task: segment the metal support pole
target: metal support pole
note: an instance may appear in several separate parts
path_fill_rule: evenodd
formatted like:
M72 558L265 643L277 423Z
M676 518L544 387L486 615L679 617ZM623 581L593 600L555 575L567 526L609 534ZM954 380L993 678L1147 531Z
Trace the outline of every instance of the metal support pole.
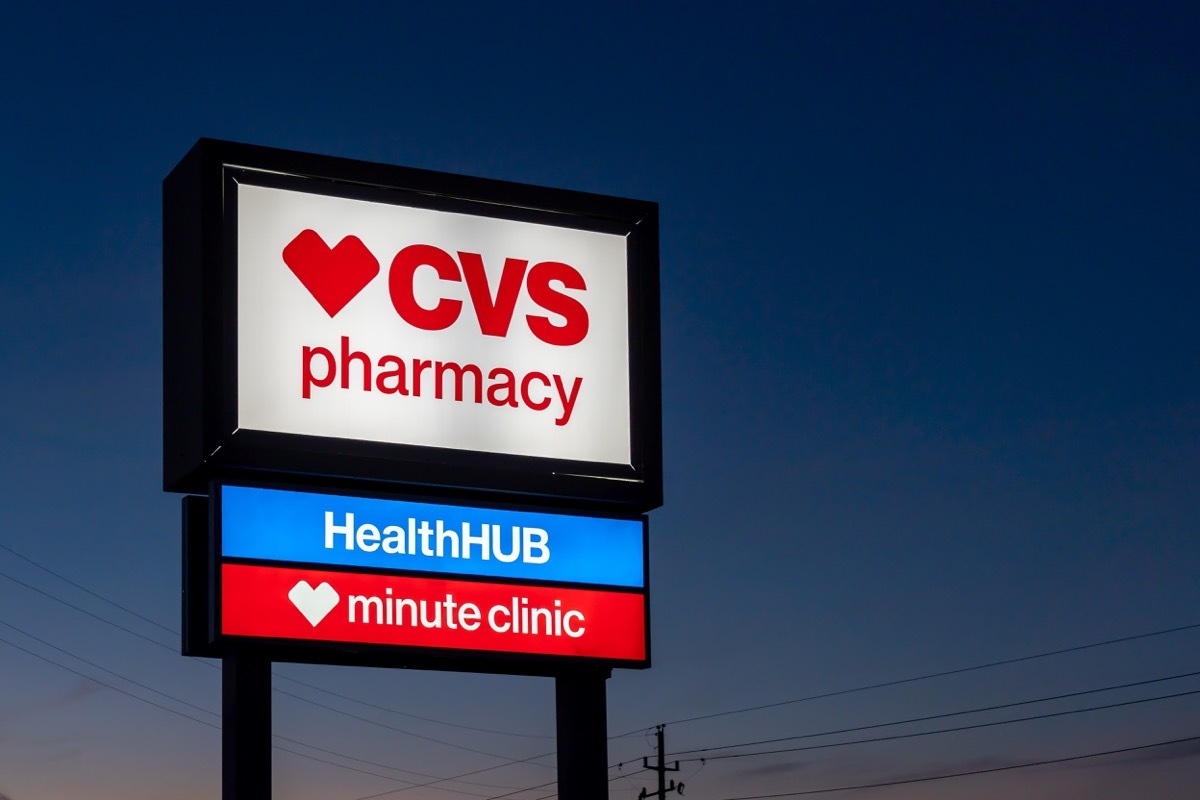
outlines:
M222 658L222 800L271 800L271 662L265 658L233 652Z
M604 669L573 673L556 677L556 691L558 796L560 800L608 800L606 682L612 671Z

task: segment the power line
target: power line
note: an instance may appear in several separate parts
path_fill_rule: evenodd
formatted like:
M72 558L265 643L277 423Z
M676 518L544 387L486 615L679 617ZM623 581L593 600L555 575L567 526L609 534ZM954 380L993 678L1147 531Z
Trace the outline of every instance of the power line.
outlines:
M301 686L368 707L425 722L484 733L517 737L547 739L552 737L541 734L528 734L477 727L435 719L398 710L348 696L273 671L274 676ZM162 624L104 596L74 581L1 543L0 548L17 558L85 593L109 605L146 622L174 636L180 636L179 631ZM70 607L92 616L131 634L174 652L174 648L119 625L68 603ZM0 572L5 577L25 587L61 602L65 601L4 573ZM296 698L306 702L306 698Z
M509 756L478 749L405 730L397 727L311 700L281 689L273 689L273 691L287 697L297 699L323 709L382 728L426 741L457 749L506 761L514 760Z
M369 796L374 798L418 788L439 788L444 791L478 797L488 797L481 794L435 786L440 783L458 781L462 778L508 765L502 764L452 777L438 779L424 783L414 783L390 776L338 763L273 744L274 749L314 761L371 776L411 784L401 788ZM219 731L220 726L184 713L107 683L47 657L0 636L0 641L40 660L65 670L87 680L131 698ZM20 633L114 676L167 698L215 716L215 713L151 688L91 662L23 631L8 623L2 623ZM316 750L366 763L372 763L304 743L287 737L277 736L276 738ZM536 756L511 763L524 763L543 756ZM504 797L530 790L520 789L499 797ZM405 772L410 771L379 764L374 765ZM533 788L541 788L555 783L551 782Z
M927 731L913 732L839 742L818 744L745 753L718 754L713 756L684 759L682 761L711 761L834 748L839 747L899 740L951 733L1059 717L1129 706L1150 702L1173 699L1200 694L1200 689L1153 697L1043 714L1005 720L993 721Z
M373 761L320 747L309 743L273 733L271 737L284 741L331 755L365 764L425 778L432 778L439 782L444 779L439 779L438 776L414 771L388 764ZM464 780L458 782L470 785L493 789L509 787ZM457 790L444 787L434 787L442 790L460 793L478 797L487 797L486 793L482 794ZM409 788L415 787L416 782L405 780L400 782L412 784ZM391 776L378 776L387 778L391 780L402 780ZM336 763L335 766L345 766Z
M487 800L503 800L514 795L529 791L545 788L556 784L558 780L553 780L542 784L515 790L506 794L491 797ZM635 767L634 771L628 774L623 773L609 778L609 783L622 778L630 778L638 772L646 771L648 767ZM607 769L623 769L625 762L619 762L617 763L608 765ZM358 798L355 800L370 800L370 798ZM618 737L609 737L610 740ZM550 753L549 755L553 755L556 753Z
M382 723L332 707L276 687L271 691L314 706L357 719L397 732L449 747L504 760L512 760L509 756L494 753L456 744ZM24 587L97 620L105 623L177 655L176 650L172 647L105 618L43 590L0 571L0 577L4 577ZM206 662L197 662L214 669L220 669L217 665Z
M1005 720L992 721L929 731L913 732L841 742L827 743L744 753L719 754L702 757L680 759L677 763L698 762L702 764L712 761L781 754L786 753L817 750L930 736L1073 715L1198 695L1200 688L1170 694L1106 704L1078 709L1073 709ZM1129 687L1193 676L1200 672L1195 672L1083 692L986 708L860 727L774 740L764 740L760 743L800 738L806 738L880 727L884 727L962 714L977 713L982 710L992 710L1037 702ZM760 796L764 798L794 796L879 787L893 783L834 788L804 792ZM723 747L700 750L680 751L684 753L705 752L710 749L724 749L743 745L728 745ZM519 792L493 797L487 800L501 800ZM759 798L729 798L726 800L759 800ZM526 789L527 791L552 785L548 783ZM535 800L549 800L557 795L548 795ZM618 775L610 780L628 776ZM1057 763L1056 760L1038 763ZM942 777L956 777L959 775L948 775ZM939 778L929 778L924 780L933 780ZM1080 756L1086 758L1093 756Z
M814 695L739 709L735 709L681 719L668 724L679 724L750 712L810 701L819 699L823 699L876 689L892 687L927 680L961 674L968 672L992 668L1019 663L1096 648L1170 634L1200 628L1200 623L1192 624L1122 637L1066 648L1013 658L1001 660L949 670L901 679L894 680L840 690ZM497 754L465 747L440 740L432 737L428 737L381 723L328 706L316 702L301 696L275 689L275 691L281 694L316 706L327 710L357 719L392 730L396 732L407 734L433 742L460 749L497 758L506 759L505 763L472 771L456 776L445 778L438 778L430 783L417 784L399 789L368 796L356 800L370 800L370 798L380 797L409 789L416 788L433 787L435 784L452 781L456 781L462 778L496 769L519 764L535 762L539 759L554 755L553 752L524 759L508 759L508 757ZM418 716L399 711L336 693L308 683L276 673L277 677L279 677L305 687L326 693L336 697L387 712L410 717L423 721L474 730L487 733L502 735L507 735L528 736L532 739L534 735L509 733L511 732L498 731L455 724ZM19 585L36 592L67 606L77 611L139 638L175 653L173 648L158 641L84 609L80 607L55 596L47 592L11 576L4 572L0 572L0 576L7 578L11 581ZM4 550L21 559L86 593L136 617L174 635L179 635L176 631L136 612L120 604L110 600L55 572L20 554L6 546L0 545ZM0 639L11 646L21 650L42 660L54 664L89 680L91 680L126 695L187 718L213 727L218 727L211 724L182 713L120 689L110 685L65 666L9 641L5 639ZM1174 695L1169 695L1162 698L1148 698L1144 700L1132 701L1087 709L1082 709L1073 711L1061 712L1054 714L1040 715L1022 719L986 723L970 726L964 726L953 730L963 730L978 727L985 727L990 725L1007 724L1014 722L1026 721L1073 713L1079 713L1086 711L1129 705L1140 702L1147 702L1158 699L1164 699L1172 697L1177 697L1197 693L1195 692L1187 692ZM393 780L399 780L388 776L384 776L344 765L326 761L312 756L275 746L277 749L320 762L325 763L368 774ZM211 714L213 713L194 705L149 688L142 684L130 680L129 682L151 691L202 711ZM982 710L993 710L993 706L985 709L978 709L969 711L953 712L943 715L935 715L925 718L919 718L911 721L919 721L925 719L931 719L970 713L976 713ZM369 763L389 769L393 769L403 772L410 772L410 774L422 775L422 773L413 772L408 770L404 770L400 768L377 764L348 756L342 756L353 760L357 760L363 763ZM644 731L646 728L639 728L628 732L609 737L610 740L638 734ZM763 740L757 743L767 743L771 741L781 741L789 739L804 738L829 734L809 734L805 735L792 737L787 737L777 740ZM764 755L767 753L756 753L754 754L735 754L712 756L711 759L723 758L742 757L753 755ZM1045 702L1046 699L1037 700L1023 701L1020 703L1010 704L994 707L996 708L1010 707L1014 705L1027 704L1037 702ZM694 751L683 751L688 753L695 752L703 752L714 749L725 749L738 746L748 746L744 744L742 745L730 745ZM549 785L551 784L542 784L542 785L528 789L515 790L506 795L502 795L499 797L507 797L511 795ZM937 732L925 732L918 734L906 734L895 737L881 737L884 738L904 738L917 735L929 735ZM107 670L81 658L80 660L97 668L121 678L125 680L129 680ZM862 726L857 730L873 727L883 727L888 725L903 724L902 722L895 722L891 723L884 723L873 726ZM291 742L320 751L323 749L310 746L295 740L289 740L284 737L278 737ZM1075 760L1078 758L1087 758L1110 754L1109 752L1102 754L1094 754L1085 756L1075 757L1065 760ZM1088 691L1064 695L1062 697L1075 696L1103 690L1088 690ZM1035 766L1041 763L1058 763L1058 761L1043 762L1032 763L1027 766ZM828 790L816 790L816 792L831 791L840 791L844 789L832 789ZM38 639L49 646L66 653L55 646ZM1172 742L1168 742L1157 745L1147 745L1143 747L1161 746L1161 744L1169 744ZM1174 678L1164 678L1162 679L1157 679L1147 682L1155 682L1155 680L1169 680ZM215 668L215 665L202 662L211 667ZM870 787L845 787L848 788L872 788ZM752 800L749 798L739 798L738 800ZM838 745L822 745L819 747L836 746ZM332 751L323 751L340 756ZM786 752L790 750L780 750L774 752ZM1001 769L1020 768L1019 767L1007 767ZM947 775L946 777L956 777L959 775ZM776 796L794 796L790 794L785 795L773 795ZM815 749L813 748L794 748L797 749ZM857 729L846 729L846 732ZM25 633L16 628L12 629ZM962 773L965 774L979 774L977 773ZM839 744L853 744L853 742ZM1141 747L1132 749L1145 749ZM427 776L429 777L436 778L436 776ZM698 759L687 759L693 761ZM550 795L546 797L552 797L555 795ZM1179 740L1182 741L1192 741L1190 740ZM1123 751L1112 751L1115 752L1125 752ZM1130 684L1131 686L1140 684ZM1186 677L1184 676L1174 676L1177 677ZM949 731L939 731L942 732L951 732ZM985 770L988 771L997 771L995 770ZM446 789L449 791L457 791L453 790ZM67 653L73 657L77 657Z
M556 784L558 780L554 780L541 784L512 791L506 794L491 797L487 800L503 800L514 795L529 791L545 788ZM636 764L633 772L627 774L623 773L613 776L608 779L609 783L623 778L632 779L633 775L639 772L645 771L651 768L638 766ZM623 769L626 762L619 762L617 763L608 765L607 769ZM375 796L371 796L371 798L357 798L354 800L372 800ZM621 737L609 737L610 740ZM536 800L546 800L546 798L539 798ZM546 797L553 797L557 795L549 795ZM622 734L622 736L627 736L630 734Z
M445 778L393 767L388 768L407 772L435 779L425 783L420 783L383 793L384 795L415 788L437 787L436 785L445 782L457 781L461 778L492 770L523 763L529 763L554 754L553 752L524 759L511 759L506 756L479 751L445 742L431 737L427 737L397 728L324 705L303 697L286 692L274 687L272 691L330 711L348 716L398 732L421 738L425 738L432 742L487 755L497 758L506 759L504 763L466 773L459 776ZM4 577L21 586L33 591L85 615L123 631L173 653L177 652L171 647L91 612L63 599L0 571L0 576ZM5 640L1 640L42 660L59 666L83 677L113 689L134 698L173 712L190 719L194 718L120 689L110 685L46 658L40 655ZM214 669L220 669L217 665L202 661L197 662ZM296 753L286 748L277 748L303 757L309 757L301 753ZM324 763L331 763L315 757L310 757L314 760ZM216 728L220 727L199 720L195 720ZM509 788L507 787L499 787L489 784L479 784L496 788ZM349 769L355 768L334 764ZM362 771L366 774L375 774ZM187 704L184 700L179 702ZM392 780L399 780L394 778L388 778ZM467 781L466 783L475 783Z
M775 798L794 797L913 784L1022 769L1092 759L1174 745L1200 741L1200 735L1105 751L1022 763L921 777L882 782L771 794L723 798L723 800L771 800Z
M980 713L1048 702L1177 680L1200 675L1200 670L1179 674L1049 696L1006 703L885 722L804 734L736 743L732 744L678 751L675 756L696 754L741 747L746 747L856 732Z
M49 664L56 666L91 682L157 708L217 730L221 729L219 725L195 717L120 688L38 653L0 636L1 642ZM93 667L146 690L213 716L220 716L213 712L152 688L91 662L15 627L8 623L2 623L18 632ZM274 749L340 768L411 785L405 788L427 787L454 780L449 778L439 779L429 783L418 784L391 776L381 774L330 761L273 744ZM437 777L400 768L376 763L328 750L297 740L275 734L275 738L340 757L425 777ZM479 797L487 797L487 795L443 787L435 787L445 791ZM474 784L492 788L508 788L485 784Z
M466 730L490 734L524 738L551 739L555 737L543 734L530 734L479 727L440 720L402 711L366 701L346 695L273 671L274 676L283 680L344 700L381 711L425 722ZM305 698L298 698L306 701Z
M429 784L416 784L391 776L331 761L283 747L279 745L272 744L272 748L284 752L291 754L313 761L370 776L392 781L411 784L403 789L414 788L419 785L431 785ZM487 795L446 787L433 787L437 790L474 797L486 798Z
M488 800L503 800L514 795L548 787L556 784L558 780L553 780L548 782L534 786L520 789L504 794L490 797Z
M868 725L705 748L679 751L673 755L680 756L726 749L833 735L901 725L1016 707L1142 686L1197 676L1200 671L1185 673L1013 702ZM797 748L788 748L762 752L708 756L701 758L684 758L680 761L703 764L708 761L860 744L952 732L994 726L1119 707L1198 694L1199 690L1161 696L1010 720L998 721L976 725L887 737L881 737ZM488 800L502 800L525 791L531 791L553 785L553 781L489 798ZM372 800L390 793L354 799L356 800ZM623 767L625 762L610 765L609 769ZM630 777L622 775L613 778Z
M508 763L486 767L463 773L442 780L453 781L509 766L525 763L529 763L539 759L554 755L556 754L552 752L523 759L514 760ZM356 798L353 800L373 800L413 789L431 786L441 781L384 791ZM505 797L525 791L530 789L519 789L500 797ZM548 786L557 781L553 781L540 786ZM488 800L495 800L494 797Z
M618 780L630 778L632 776L624 775L618 775L608 778L607 782L612 783ZM534 799L535 800L550 800L557 797L557 793L553 793ZM542 788L551 785L556 782L551 782L538 787L531 787L530 791L535 788ZM497 798L490 798L487 800L497 800Z
M101 595L70 579L1 543L0 548L15 557L22 560L85 593L105 603L174 635L179 635L179 632L150 618L143 615L138 612Z
M220 714L172 695L163 692L113 671L40 638L4 620L0 620L1 624L32 640L36 641L45 646L53 649L105 673L145 690L219 719ZM5 639L6 643L13 644Z
M105 618L58 597L37 587L20 580L0 570L0 576L5 578L21 586L44 596L88 616L168 651L177 654L177 650L173 647Z
M1028 655L900 679L887 681L754 706L689 717L666 723L674 725L762 710L878 689L891 687L992 668L1020 663L1102 647L1181 632L1200 628L1200 622L1180 626ZM640 732L641 728L631 732Z
M221 730L219 725L197 718L173 708L166 706L107 683L33 651L19 645L4 637L0 637L0 641L12 647L28 654L45 662L59 667L85 679L106 687L139 701L214 729Z
M508 766L529 762L555 755L555 751L519 760L515 760L509 764L503 764L459 774L446 780L455 780ZM525 792L547 787L556 784L556 780L530 787L514 790L505 794L491 797L487 800L501 800ZM355 798L352 800L372 800L408 790L401 788ZM621 774L610 778L609 782L630 776ZM608 770L623 766L624 762L609 765ZM422 788L423 784L408 788ZM619 737L609 737L610 740ZM546 800L544 797L536 800ZM556 795L550 795L546 797L553 797Z

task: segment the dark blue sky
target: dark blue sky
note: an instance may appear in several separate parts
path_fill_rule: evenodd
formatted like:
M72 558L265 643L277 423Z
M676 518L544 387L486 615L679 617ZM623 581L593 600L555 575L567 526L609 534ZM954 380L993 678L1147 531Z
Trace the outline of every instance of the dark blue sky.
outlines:
M161 179L200 136L653 200L661 204L666 506L651 515L654 659L651 671L618 673L608 684L612 732L1200 622L1200 364L1196 309L1200 296L1200 11L1183 3L692 3L561 8L553 4L134 7L31 6L8 13L1 67L4 261L0 268L0 430L8 446L0 518L0 747L0 794L12 799L214 797L220 784L218 732L89 681L14 646L213 725L219 702L219 671L172 654L178 638L43 572L13 551L168 628L178 628L179 498L161 494ZM1069 756L1200 735L1195 696L1067 717L879 744L684 765L689 797L705 800L875 782ZM670 749L693 749L880 722L1169 676L1200 669L1200 631L1188 631L953 677L667 727ZM550 751L554 740L474 732L388 713L277 679L278 689L391 726L386 729L279 694L275 731L339 755L281 741L282 747L380 774L396 774L345 755L444 777ZM279 673L351 697L447 723L552 737L554 688L549 680L280 666ZM1086 762L876 791L869 797L1173 798L1200 780L1198 749L1181 745ZM277 796L352 800L403 785L280 751L275 762ZM553 781L553 770L526 764L486 772L452 788L488 796ZM1016 716L1198 689L1194 678L1011 711ZM612 741L611 761L639 760L651 747L641 735ZM613 781L613 797L633 798L652 774ZM59 603L48 594L165 644L162 648ZM498 759L416 739L393 727L500 755ZM393 797L452 797L420 788Z

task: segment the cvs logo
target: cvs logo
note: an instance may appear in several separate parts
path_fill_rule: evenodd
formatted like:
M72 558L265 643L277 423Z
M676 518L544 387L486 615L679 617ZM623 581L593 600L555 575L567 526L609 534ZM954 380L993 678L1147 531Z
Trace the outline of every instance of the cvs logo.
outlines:
M566 291L583 292L588 288L578 269L561 261L542 261L530 267L528 259L506 258L496 288L491 287L481 254L458 250L457 257L430 244L412 244L401 249L391 261L387 285L394 310L411 326L428 331L447 330L462 317L464 301L443 295L428 309L417 301L414 288L418 270L432 269L441 283L465 283L476 320L482 335L507 338L522 287L535 305L559 319L535 313L525 314L525 323L532 334L544 343L564 347L582 343L589 331L589 317L585 305ZM345 236L333 249L313 230L305 229L283 248L283 261L332 319L381 272L378 261L357 236Z

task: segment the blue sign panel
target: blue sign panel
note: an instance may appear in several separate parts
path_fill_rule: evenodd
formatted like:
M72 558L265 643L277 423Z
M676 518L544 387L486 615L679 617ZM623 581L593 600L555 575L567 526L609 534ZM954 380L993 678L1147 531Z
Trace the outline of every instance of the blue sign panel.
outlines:
M644 588L643 521L467 507L225 485L220 488L221 549L224 557L574 583Z

